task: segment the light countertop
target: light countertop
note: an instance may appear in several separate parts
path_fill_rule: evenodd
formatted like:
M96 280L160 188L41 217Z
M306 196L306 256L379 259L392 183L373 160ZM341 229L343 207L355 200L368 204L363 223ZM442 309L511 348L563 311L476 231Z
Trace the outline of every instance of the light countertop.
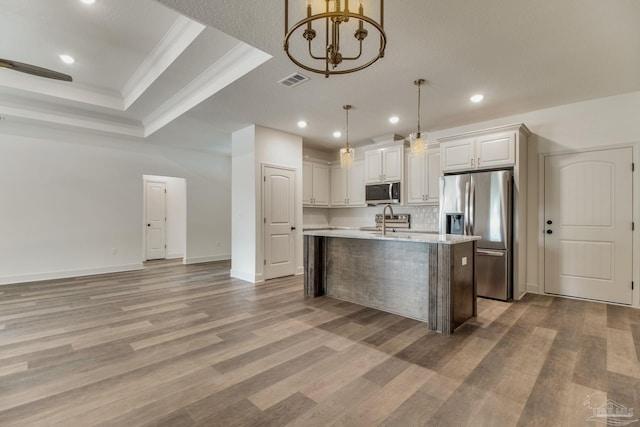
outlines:
M303 234L311 236L350 238L358 239L379 240L404 241L422 243L432 243L455 244L473 241L482 239L480 236L467 236L446 234L405 231L400 231L394 232L388 231L384 237L380 231L366 231L355 229L325 229L321 230L305 230Z

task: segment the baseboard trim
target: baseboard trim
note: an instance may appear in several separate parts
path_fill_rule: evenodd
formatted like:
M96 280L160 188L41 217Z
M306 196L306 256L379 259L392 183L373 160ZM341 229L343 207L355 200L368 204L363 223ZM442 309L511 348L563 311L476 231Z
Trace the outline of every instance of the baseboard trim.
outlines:
M254 275L250 273L243 272L235 270L231 270L229 275L233 278L239 279L247 282L254 283L258 283L264 281L261 279L262 275Z
M174 259L183 258L184 256L183 254L179 253L176 253L172 254L167 254L167 259Z
M16 284L21 283L33 282L51 280L68 278L103 274L129 271L142 270L143 268L143 263L135 263L130 264L93 268L51 272L32 274L28 274L13 276L0 277L0 285Z
M527 293L541 294L539 284L535 283L527 283Z
M220 261L230 260L232 255L228 254L224 254L222 255L211 256L205 257L189 257L185 258L184 263L184 264L188 265L189 264L193 264L209 262Z
M304 267L298 267L295 274L296 276L299 275L303 275L304 273Z

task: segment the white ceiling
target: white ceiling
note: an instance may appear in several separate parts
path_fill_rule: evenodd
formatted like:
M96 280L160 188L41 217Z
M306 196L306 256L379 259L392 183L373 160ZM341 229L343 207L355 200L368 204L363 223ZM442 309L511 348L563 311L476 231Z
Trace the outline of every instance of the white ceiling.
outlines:
M53 122L144 137L169 124L166 129L149 137L150 143L156 140L197 149L229 149L231 132L253 123L303 136L306 146L333 150L345 142L331 138L332 131L344 128L343 103L355 106L350 115L350 138L356 144L369 142L372 137L393 133L404 135L415 130L417 92L412 80L423 77L429 82L423 89L422 128L436 130L559 105L640 90L640 3L636 0L561 0L491 0L473 1L407 0L385 3L385 27L388 39L386 56L364 71L330 78L300 70L283 53L284 2L243 0L97 0L92 7L75 0L0 0L0 39L10 41L0 46L0 57L26 62L73 74L75 81L70 85L0 69L0 115ZM276 82L296 71L308 75L312 80L290 89ZM75 56L78 62L69 68L56 57L65 51ZM477 91L485 94L485 102L473 105L468 98ZM295 126L298 120L306 119L310 125L302 131ZM402 119L393 126L386 119L394 113ZM192 19L185 19L164 5Z

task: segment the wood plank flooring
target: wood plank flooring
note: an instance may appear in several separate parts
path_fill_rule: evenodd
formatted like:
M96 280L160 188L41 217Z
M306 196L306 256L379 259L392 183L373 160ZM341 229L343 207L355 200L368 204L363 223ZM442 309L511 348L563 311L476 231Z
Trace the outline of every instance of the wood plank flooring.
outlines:
M140 271L0 287L0 425L5 426L378 426L465 426L588 425L594 409L583 405L588 396L598 392L622 405L640 410L640 309L528 294L521 302L507 303L478 299L478 317L463 325L450 338L428 331L424 323L325 297L303 298L303 277L283 278L256 285L229 278L229 262L185 266L174 262L159 262Z

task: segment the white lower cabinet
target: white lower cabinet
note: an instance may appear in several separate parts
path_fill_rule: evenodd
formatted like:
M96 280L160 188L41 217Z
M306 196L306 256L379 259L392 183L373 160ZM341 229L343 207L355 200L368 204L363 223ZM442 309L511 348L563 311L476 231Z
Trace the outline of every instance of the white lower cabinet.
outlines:
M424 156L415 156L408 155L407 164L407 204L416 204L437 203L439 200L439 179L441 175L440 162L440 150L436 148L429 148Z
M339 165L331 166L331 206L365 206L364 162L360 161L356 161L351 168L344 169Z

